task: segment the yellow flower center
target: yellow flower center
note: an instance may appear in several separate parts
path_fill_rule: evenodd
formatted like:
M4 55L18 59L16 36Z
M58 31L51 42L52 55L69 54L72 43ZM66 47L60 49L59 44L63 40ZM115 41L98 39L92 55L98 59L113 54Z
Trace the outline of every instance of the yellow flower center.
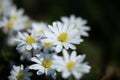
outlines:
M16 77L18 80L24 79L23 78L24 76L22 72L19 72Z
M66 68L69 70L73 69L76 65L77 64L73 61L71 61L67 63Z
M45 68L50 68L52 64L52 61L48 59L46 60L44 60L42 64Z
M12 29L14 27L14 23L10 21L7 23L7 27L10 29Z
M49 47L53 44L49 42L45 42L44 45L45 47Z
M28 36L26 40L27 43L30 44L34 43L35 42L35 38L32 36Z
M68 41L68 34L64 32L62 33L58 36L58 40L62 42L64 42Z
M20 17L17 15L13 15L12 18L14 20L16 20Z

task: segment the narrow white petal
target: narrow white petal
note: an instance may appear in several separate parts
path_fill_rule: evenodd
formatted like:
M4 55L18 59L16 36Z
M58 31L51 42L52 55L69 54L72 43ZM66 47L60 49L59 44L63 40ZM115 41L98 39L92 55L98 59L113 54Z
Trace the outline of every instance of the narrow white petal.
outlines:
M17 49L19 49L25 45L24 43L20 43L16 48Z
M25 39L25 38L19 31L18 34L24 41Z
M70 72L69 72L66 70L62 72L62 77L66 79L67 78L70 76Z
M41 64L41 61L39 60L35 57L34 57L30 59L32 60L31 61L35 62L39 64Z
M37 49L37 44L35 43L33 43L32 46L34 49Z
M69 44L69 46L70 48L75 50L76 48L73 44Z
M40 75L44 74L44 69L41 69L37 71L37 75Z
M32 46L28 44L27 46L26 44L26 49L29 50L33 49L32 48Z
M82 73L80 73L76 70L73 70L72 73L74 77L78 80L82 77Z
M67 50L64 49L63 51L63 55L65 62L68 62L69 60L69 55L67 51Z
M74 51L71 53L70 60L71 60L75 61L76 59L76 51Z
M28 67L30 68L28 69L39 70L44 68L40 65L38 64L34 64Z
M78 64L79 63L83 62L83 61L86 55L85 54L83 55L78 55L76 60Z
M57 53L61 52L62 48L62 44L58 44L60 45L57 45L55 49Z

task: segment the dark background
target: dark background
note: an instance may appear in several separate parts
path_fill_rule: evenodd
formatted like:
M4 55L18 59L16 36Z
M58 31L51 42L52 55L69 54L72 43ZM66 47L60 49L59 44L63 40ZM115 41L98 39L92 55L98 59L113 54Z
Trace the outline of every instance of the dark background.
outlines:
M25 10L25 14L29 15L31 18L35 20L48 22L50 25L53 21L60 20L61 15L62 16L69 16L72 14L77 15L75 16L80 16L88 21L88 23L87 25L91 27L91 31L89 32L90 36L86 38L87 37L82 37L84 38L84 42L77 46L78 49L77 50L79 54L81 54L85 53L86 55L86 60L84 61L88 61L90 66L92 67L91 72L83 77L82 80L120 80L120 34L120 5L119 0L14 0L14 2L17 6L19 8L24 8ZM10 69L12 69L8 66L11 64L9 63L16 62L18 63L16 64L23 63L19 61L19 55L16 55L17 51L16 53L15 48L14 49L10 48L7 46L3 46L3 43L1 43L0 44L1 51L0 58L0 80L7 80L7 77L10 73ZM0 34L0 40L1 42L3 41L4 43L3 35L4 34ZM3 52L3 50L6 50L6 52ZM16 54L14 55L9 55L11 54ZM38 80L40 79L35 79Z

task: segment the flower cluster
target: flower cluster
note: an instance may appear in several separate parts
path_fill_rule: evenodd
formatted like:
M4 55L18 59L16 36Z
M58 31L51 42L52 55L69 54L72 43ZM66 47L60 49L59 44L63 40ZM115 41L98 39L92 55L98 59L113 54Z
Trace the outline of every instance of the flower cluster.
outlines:
M61 20L59 21L55 21L50 25L44 22L39 22L31 20L30 19L29 17L23 14L25 10L21 9L17 9L17 7L9 0L0 0L0 26L5 34L8 34L8 38L7 38L9 46L10 45L17 46L16 49L20 54L21 55L20 59L22 60L26 59L26 60L34 62L36 64L32 64L26 69L23 68L23 65L19 66L13 66L13 68L10 73L12 74L9 77L10 80L30 80L29 76L32 76L30 72L27 71L30 70L37 70L37 75L46 75L48 78L49 76L56 80L57 75L57 72L60 72L62 77L62 78L66 79L73 75L76 80L81 79L81 78L85 73L89 73L91 68L86 61L85 64L83 61L86 55L85 54L81 55L77 55L76 49L78 48L75 46L79 44L84 41L82 37L87 37L89 36L88 32L90 29L90 27L86 26L87 21L79 17L74 17L76 16L72 15L69 17L61 17Z

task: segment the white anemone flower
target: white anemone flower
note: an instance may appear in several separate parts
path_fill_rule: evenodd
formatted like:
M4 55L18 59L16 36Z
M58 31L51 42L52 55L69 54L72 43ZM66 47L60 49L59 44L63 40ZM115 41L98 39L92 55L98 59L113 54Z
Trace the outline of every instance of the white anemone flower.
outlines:
M53 43L53 44L56 48L55 47L55 51L59 53L60 52L61 52L63 48L67 49L71 48L72 49L76 49L76 47L72 44L81 44L79 43L83 41L79 36L78 38L79 34L78 36L78 31L75 29L73 29L73 25L63 24L59 22L53 22L53 23L52 27L50 24L49 27L50 30L45 32L45 37L47 38L43 39L46 43L47 42Z
M57 67L56 65L56 70L60 72L62 72L62 77L66 79L67 78L72 74L72 75L78 80L84 75L82 74L89 73L90 72L90 68L92 68L88 65L86 64L88 63L83 63L83 61L85 57L85 55L80 55L76 56L76 51L73 51L70 56L69 53L65 50L63 50L63 57L58 56L54 56L54 63L56 63Z
M38 55L35 57L31 58L31 61L36 62L34 63L37 63L32 65L28 68L34 70L38 70L37 73L37 75L40 75L45 74L47 76L52 76L53 79L57 78L56 77L56 73L53 67L54 67L54 63L52 62L53 60L53 56L52 58L53 54L49 54L45 53L44 54Z
M8 80L32 80L28 77L32 76L32 73L28 72L29 68L28 70L28 67L27 67L24 69L23 65L19 66L15 66L14 64L13 68L10 73L11 74L8 78L10 79Z
M42 22L33 22L32 25L33 30L34 29L36 33L43 34L44 34L44 32L48 30L47 25L46 23Z
M18 43L17 49L21 48L19 47L24 47L25 45L26 50L30 50L39 48L40 47L39 43L40 45L39 41L41 37L41 36L34 33L34 31L31 31L33 32L29 35L28 33L23 33L23 34L20 32L18 32L18 34L20 37L20 39L15 39L19 44Z
M73 15L69 16L71 17L61 17L62 22L65 23L73 24L74 26L73 25L74 29L78 29L80 33L81 36L87 36L85 37L89 36L88 32L86 31L90 31L90 27L86 26L87 23L88 22L80 17L76 17Z

